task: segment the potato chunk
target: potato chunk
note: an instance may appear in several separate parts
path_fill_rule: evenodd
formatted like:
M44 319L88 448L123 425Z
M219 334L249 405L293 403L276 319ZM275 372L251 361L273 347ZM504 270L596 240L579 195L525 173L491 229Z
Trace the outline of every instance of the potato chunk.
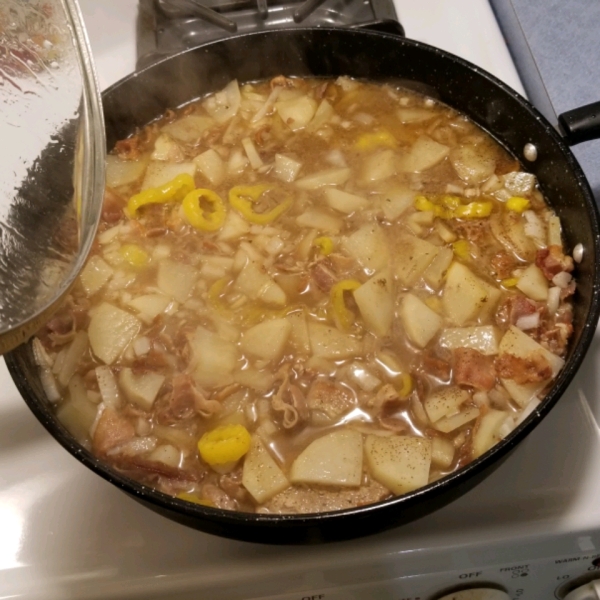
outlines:
M508 412L490 409L481 419L473 434L473 459L480 456L502 439L498 433L500 426L508 416Z
M433 140L427 136L420 136L400 161L400 167L403 172L420 172L428 169L434 166L443 160L448 155L450 148Z
M191 364L193 377L201 386L226 385L232 382L232 375L238 359L238 351L236 346L233 342L226 340L200 326L190 338L190 344L192 351L192 359Z
M382 337L387 336L390 332L394 314L393 289L393 279L389 270L384 270L379 273L370 279L353 293L354 298L357 304L363 319L368 329L377 335Z
M317 357L332 359L336 360L355 356L361 353L361 345L357 339L340 331L336 328L309 320L308 325L308 331L312 353Z
M439 341L440 346L452 350L459 348L470 348L478 351L485 355L496 355L499 351L499 342L500 332L494 325L487 325L485 326L450 328L445 329L440 336Z
M157 284L161 291L170 296L179 302L184 302L190 295L196 280L197 272L195 268L190 265L173 261L165 258L158 266Z
M397 250L395 271L398 278L402 284L408 287L414 284L432 262L441 249L427 241L411 235L400 235L396 241L396 246Z
M91 296L101 289L108 281L112 276L114 272L113 268L108 265L100 256L92 256L87 263L80 275L80 280L86 292L86 296Z
M406 436L392 436L388 437L369 435L366 439L365 445L367 465L373 478L396 494L404 494L428 484L432 452L431 440Z
M338 430L314 440L296 459L292 465L290 472L290 480L294 483L302 483L330 485L337 485L347 487L360 486L362 476L363 448L362 434L352 430Z
M129 400L147 411L151 410L154 402L165 380L165 376L153 372L149 372L138 375L134 375L133 371L129 368L125 368L120 371L118 380L121 388Z
M477 277L465 266L457 262L453 262L448 270L446 284L443 291L442 302L445 313L452 322L460 326L465 325L468 321L476 319L482 312L486 314L492 310L500 297L501 292L486 282Z
M285 318L279 318L262 322L246 331L243 336L240 346L241 350L246 354L268 361L278 360L282 356L284 348L290 334L292 327L291 323Z
M380 226L375 223L370 223L363 226L349 236L342 239L342 246L344 250L359 262L361 266L373 272L383 269L389 264L390 258L390 251L387 239L384 232Z
M441 419L458 411L461 405L471 397L467 391L457 387L450 387L444 388L431 394L424 402L424 407L428 417L433 424Z
M400 309L400 317L405 331L411 341L422 348L426 346L435 335L440 328L443 322L442 318L417 297L411 294L406 294L402 301Z
M140 321L133 315L111 304L104 302L93 312L88 331L90 345L94 354L106 364L112 364L121 354L129 344L137 335L141 326Z
M242 479L242 484L258 503L262 503L269 499L278 493L289 487L290 483L281 469L258 438L254 437L249 451L244 460Z

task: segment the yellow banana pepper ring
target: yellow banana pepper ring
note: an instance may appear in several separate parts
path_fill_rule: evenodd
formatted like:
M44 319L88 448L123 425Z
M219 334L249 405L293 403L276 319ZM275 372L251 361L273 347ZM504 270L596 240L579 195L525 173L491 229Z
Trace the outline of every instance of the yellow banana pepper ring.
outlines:
M220 229L224 223L226 215L226 210L223 200L213 191L206 189L195 189L187 194L183 200L182 206L184 214L189 223L196 229L211 232ZM201 200L206 201L210 206L212 210L206 212L200 204Z
M343 330L348 330L354 321L354 314L346 307L344 295L345 291L354 291L363 285L357 280L347 279L349 280L343 280L335 284L331 289L330 296L334 320L339 328Z
M452 196L443 196L437 203L423 196L416 196L414 203L415 208L419 211L432 211L435 216L443 219L464 218L481 218L489 216L493 209L493 203L490 201L475 201L468 204L462 204L459 198Z
M264 213L256 213L253 208L253 203L257 202L261 195L273 187L262 184L254 186L237 186L231 189L229 193L229 203L244 217L249 221L253 223L262 225L270 223L274 221L282 214L290 208L292 204L292 198L288 197L282 202L271 210Z
M329 237L324 236L322 237L318 237L313 241L313 245L319 248L322 255L327 256L333 252L334 245L333 240Z
M210 465L218 465L230 463L238 460L247 453L250 448L251 442L251 437L245 426L238 424L226 425L219 426L203 435L198 442L198 450L200 455L205 462Z
M138 209L143 206L149 204L155 204L181 201L185 196L195 188L194 180L190 174L180 174L167 183L159 187L146 189L131 197L128 202L125 212L129 218L134 218Z

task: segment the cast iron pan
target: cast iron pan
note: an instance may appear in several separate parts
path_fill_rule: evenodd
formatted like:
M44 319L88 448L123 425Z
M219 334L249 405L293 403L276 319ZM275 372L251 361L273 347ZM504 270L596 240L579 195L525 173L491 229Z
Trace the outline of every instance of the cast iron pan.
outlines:
M29 345L23 345L5 357L9 371L30 409L53 436L82 463L149 508L177 522L220 536L255 542L288 544L333 541L371 534L422 517L465 493L488 475L543 418L566 389L582 361L595 331L599 310L599 278L596 264L599 253L599 217L592 193L577 162L563 140L534 107L493 76L459 58L429 46L389 34L367 31L336 29L290 29L241 35L186 51L128 77L111 87L103 95L108 148L171 108L223 87L234 77L243 82L270 78L277 75L335 77L343 75L379 81L392 81L423 90L465 114L491 134L531 172L535 174L547 199L562 220L568 251L580 242L585 249L582 263L578 266L574 316L575 330L565 366L546 399L531 416L498 445L461 470L412 493L372 505L341 511L302 516L259 515L226 511L183 502L139 484L109 468L76 443L55 418L41 385ZM524 158L524 147L532 143L537 150L537 158L531 162Z

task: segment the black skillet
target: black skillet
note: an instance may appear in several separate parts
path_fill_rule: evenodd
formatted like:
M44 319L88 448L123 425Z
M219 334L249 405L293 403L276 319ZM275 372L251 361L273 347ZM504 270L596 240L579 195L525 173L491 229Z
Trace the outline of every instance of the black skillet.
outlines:
M486 454L455 473L414 492L372 505L348 510L302 516L259 515L227 511L190 504L145 487L107 467L79 445L57 421L43 391L29 345L23 345L5 357L9 371L29 407L44 426L79 461L151 509L175 521L217 535L254 542L275 543L311 543L346 539L374 533L422 517L465 493L492 472L506 455L541 421L563 393L579 367L595 331L599 310L599 280L597 264L599 253L599 217L591 190L574 156L552 126L529 103L493 76L457 57L421 43L384 33L339 29L293 29L241 35L181 53L118 82L103 94L108 148L169 109L219 89L235 77L241 82L266 79L277 75L335 77L343 75L379 81L389 81L420 88L468 116L496 139L530 171L536 175L544 194L561 219L568 252L581 242L585 251L577 272L578 285L574 313L575 330L565 366L545 400L526 421Z

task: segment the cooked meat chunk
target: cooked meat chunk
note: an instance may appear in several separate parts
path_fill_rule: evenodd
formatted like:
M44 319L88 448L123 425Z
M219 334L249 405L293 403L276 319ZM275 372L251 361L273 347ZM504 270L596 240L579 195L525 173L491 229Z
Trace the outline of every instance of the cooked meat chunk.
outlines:
M135 436L135 429L132 423L126 418L112 408L106 407L103 411L96 425L92 441L92 449L96 454L104 456L110 451L130 440Z
M307 397L307 405L310 410L319 411L325 413L331 420L339 417L350 410L354 405L354 399L352 394L347 388L340 384L320 378L314 381L309 390Z
M484 355L476 350L468 348L459 348L454 351L454 381L459 385L466 385L482 391L488 391L494 387L496 380L496 371L493 357Z
M573 259L571 257L564 254L561 247L554 245L549 246L549 247L538 250L536 257L535 263L542 271L548 280L552 280L554 276L561 272L571 272L574 267Z

